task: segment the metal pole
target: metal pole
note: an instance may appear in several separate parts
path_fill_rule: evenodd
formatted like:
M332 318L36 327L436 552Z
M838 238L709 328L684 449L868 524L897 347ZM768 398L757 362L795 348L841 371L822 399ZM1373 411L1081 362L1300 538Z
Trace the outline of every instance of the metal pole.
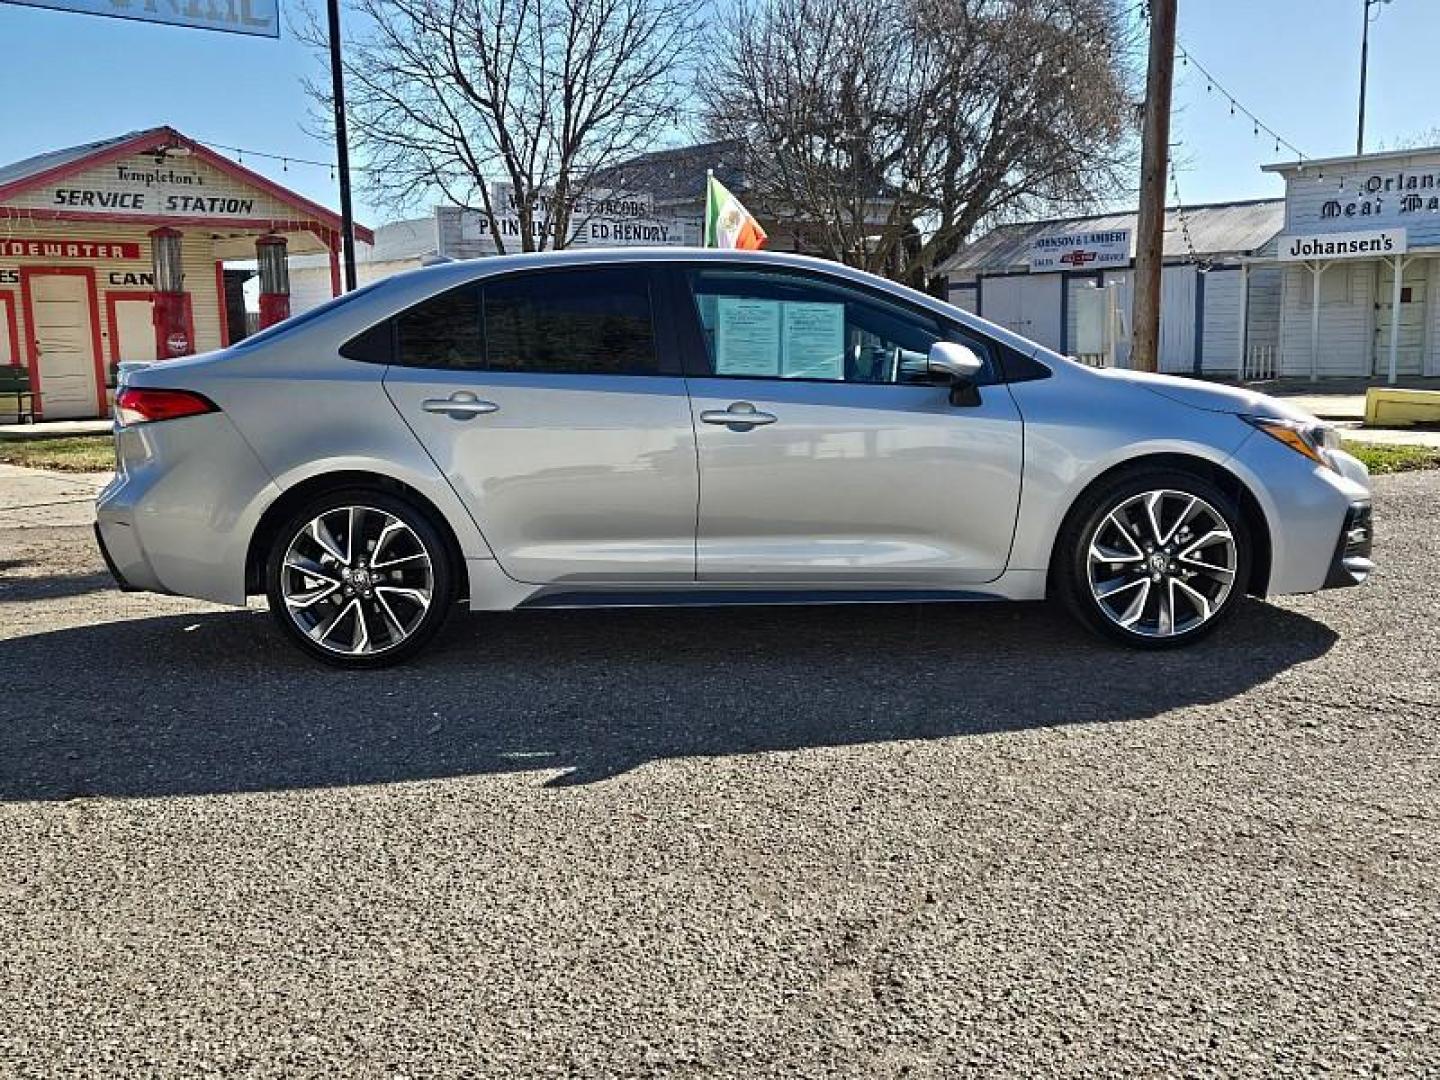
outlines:
M1400 316L1402 292L1402 280L1404 264L1404 257L1397 254L1394 258L1394 279L1392 285L1390 338L1389 347L1387 384L1394 385L1397 380L1398 347L1400 332Z
M341 212L345 286L347 292L356 289L356 270L353 210L352 203L341 47L339 0L327 0L330 57Z
M1142 140L1141 176L1132 305L1131 368L1143 371L1158 371L1158 343L1160 327L1161 276L1163 255L1164 206L1176 24L1176 0L1155 0L1150 4L1151 22Z
M1368 60L1368 30L1370 22L1369 13L1372 0L1362 0L1362 19L1363 23L1359 97L1358 119L1356 153L1357 157L1363 155L1366 100L1366 91Z

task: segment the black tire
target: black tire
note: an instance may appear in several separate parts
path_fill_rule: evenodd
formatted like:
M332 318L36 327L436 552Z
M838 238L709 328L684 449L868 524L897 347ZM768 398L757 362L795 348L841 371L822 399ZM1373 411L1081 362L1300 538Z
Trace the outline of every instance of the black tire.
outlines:
M460 569L448 544L428 513L402 498L373 489L353 488L330 491L313 499L289 517L276 532L266 557L265 584L271 612L286 635L309 656L341 668L376 668L403 662L424 648L441 629L457 600ZM374 529L398 520L408 531L393 529L394 540L381 541L388 546L403 542L407 546L396 549L401 565L383 572L370 569L373 559L351 552L356 570L365 569L365 582L341 582L341 564L320 545L306 551L330 562L314 564L323 577L285 567L292 544L306 546L314 539L309 523L331 513L337 529L332 533L328 521L324 532L342 549L350 548L345 522L353 520L362 545L374 543ZM286 573L291 581L313 582L321 599L293 612L285 597ZM325 629L318 612L335 612L334 638L323 642L308 632L302 621L315 619L314 631ZM351 646L364 634L366 651L347 651L345 637ZM362 508L356 519L343 512L350 507ZM428 587L429 604L419 602Z
M1230 618L1245 596L1253 559L1252 538L1234 498L1205 477L1172 468L1139 468L1120 474L1085 493L1069 513L1058 538L1051 576L1057 595L1075 617L1095 633L1137 649L1165 649L1188 645L1213 633ZM1161 519L1160 534L1184 513L1186 495L1204 504L1196 513L1197 527L1217 536L1213 546L1182 556L1188 545L1176 542L1154 547L1155 532L1147 516L1134 526L1142 535L1128 537L1120 525L1143 513L1153 492L1170 492L1155 504ZM1233 542L1233 554L1215 529L1209 528L1211 511L1222 520ZM1130 628L1121 624L1121 617L1132 613L1137 602L1143 611ZM1211 564L1233 563L1232 574L1203 569ZM1117 542L1123 537L1140 557L1139 568L1131 565L1134 556ZM1109 609L1095 593L1113 586ZM1152 560L1165 551L1169 569L1155 567ZM1113 563L1102 556L1114 550L1126 561ZM1091 544L1098 541L1101 554L1092 564ZM1169 603L1169 633L1160 605ZM1109 576L1092 584L1092 574ZM1171 586L1173 577L1180 577L1181 584Z

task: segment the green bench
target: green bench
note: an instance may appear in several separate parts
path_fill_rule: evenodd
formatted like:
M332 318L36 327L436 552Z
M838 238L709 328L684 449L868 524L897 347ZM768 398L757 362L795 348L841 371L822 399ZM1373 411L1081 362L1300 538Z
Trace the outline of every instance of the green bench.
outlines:
M10 399L14 400L14 410L17 422L35 423L37 419L37 411L35 407L35 396L32 390L30 373L27 368L17 365L0 365L0 402Z

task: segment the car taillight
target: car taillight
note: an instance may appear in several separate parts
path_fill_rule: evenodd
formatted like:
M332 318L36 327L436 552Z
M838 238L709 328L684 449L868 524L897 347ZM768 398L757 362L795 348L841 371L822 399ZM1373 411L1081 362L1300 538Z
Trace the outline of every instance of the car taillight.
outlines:
M219 411L214 403L199 393L183 390L128 387L120 391L115 400L115 414L121 426L175 419Z

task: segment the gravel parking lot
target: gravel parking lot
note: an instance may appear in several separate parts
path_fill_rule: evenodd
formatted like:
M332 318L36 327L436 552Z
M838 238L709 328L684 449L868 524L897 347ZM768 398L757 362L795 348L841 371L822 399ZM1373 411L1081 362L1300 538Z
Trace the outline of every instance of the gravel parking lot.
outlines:
M342 674L313 666L272 632L267 615L113 591L91 542L85 503L0 510L0 1075L873 1076L1358 1073L1433 1075L1440 1070L1440 754L1440 472L1377 481L1378 574L1369 587L1248 606L1223 638L1182 653L1141 657L1091 640L1045 606L543 613L462 618L422 663L382 674Z

